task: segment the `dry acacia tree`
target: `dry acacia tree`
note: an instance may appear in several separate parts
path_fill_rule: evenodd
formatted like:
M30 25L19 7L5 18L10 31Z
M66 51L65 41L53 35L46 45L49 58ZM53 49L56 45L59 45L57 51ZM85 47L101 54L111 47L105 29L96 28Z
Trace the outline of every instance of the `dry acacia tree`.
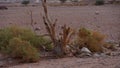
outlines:
M60 34L58 39L56 36L57 36L57 32L55 31L56 27L56 25L57 19L53 20L55 21L50 20L49 15L48 17L48 12L46 2L46 0L42 0L42 5L44 10L44 14L43 19L46 29L54 45L53 51L56 56L61 56L61 57L65 55L66 53L66 49L67 51L66 47L67 45L70 41L71 35L72 37L73 32L70 27L65 26L67 25L62 26L62 33L60 33L61 35Z

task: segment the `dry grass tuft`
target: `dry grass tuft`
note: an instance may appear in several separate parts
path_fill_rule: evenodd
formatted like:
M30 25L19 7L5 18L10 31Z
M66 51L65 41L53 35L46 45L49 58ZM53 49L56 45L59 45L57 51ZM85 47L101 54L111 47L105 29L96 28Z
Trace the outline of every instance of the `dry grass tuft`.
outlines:
M32 46L31 45L30 43L26 41L22 41L22 40L18 38L14 38L10 40L8 48L9 49L9 53L7 54L10 54L12 57L21 59L21 61L28 62L34 62L39 61L39 56L38 52L36 48Z
M82 29L79 29L77 41L77 43L79 46L79 48L86 47L89 49L91 50L89 51L96 52L102 52L103 51L102 44L103 46L105 36L102 34L98 32L88 30L84 28L80 28Z

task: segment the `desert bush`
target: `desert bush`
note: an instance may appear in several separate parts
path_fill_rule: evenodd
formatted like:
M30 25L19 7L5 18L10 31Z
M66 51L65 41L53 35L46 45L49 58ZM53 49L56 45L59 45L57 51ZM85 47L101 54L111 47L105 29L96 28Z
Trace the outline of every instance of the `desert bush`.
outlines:
M39 48L45 45L46 47L50 44L46 44L50 42L49 40L44 38L45 37L37 36L36 36L34 32L29 29L25 28L23 28L12 26L13 27L9 27L2 29L1 28L0 35L0 50L6 51L3 49L6 49L6 46L9 45L9 40L13 38L13 37L17 37L23 40L30 42L30 44L37 48Z
M7 6L0 6L0 10L7 10L8 9Z
M24 39L28 39L32 37L30 36L34 34L32 32L32 34L27 30L25 30L21 28L16 27L12 26L14 27L10 27L1 29L0 34L0 49L5 49L8 44L9 44L9 40L13 38L14 37L20 37ZM28 35L27 36L27 34L28 34Z
M27 5L31 2L28 0L23 0L21 3L21 4L26 5Z
M96 0L95 5L104 5L104 0Z
M79 0L69 0L72 2L79 2Z
M89 51L96 52L102 52L103 51L102 44L103 46L105 36L98 32L87 30L86 28L83 28L79 29L77 40L77 44L78 44L80 49L83 47L87 47L87 48L91 50Z
M36 36L34 37L30 39L29 39L31 44L35 47L41 50L45 49L47 51L51 51L53 48L53 44L52 46L51 40L50 40L47 38L45 38L40 36Z
M35 47L31 46L30 42L24 41L23 41L19 38L14 38L9 41L9 45L7 47L8 51L9 50L8 54L15 58L20 58L22 61L27 62L35 62L39 60L39 55L37 49Z
M105 35L101 34L101 33L96 31L92 31L92 37L96 40L102 43L104 41Z
M58 0L62 3L64 3L68 0Z
M6 51L3 49L7 49L6 48L9 43L9 41L12 37L12 34L8 31L10 30L5 29L1 29L0 32L0 51Z
M81 48L85 46L86 44L86 43L90 37L91 36L91 32L88 30L84 28L80 28L82 29L79 29L79 31L77 39L77 44L81 45L78 47Z
M103 52L102 43L101 45L100 41L95 40L97 39L91 38L87 41L87 48L91 50L89 51L96 52Z

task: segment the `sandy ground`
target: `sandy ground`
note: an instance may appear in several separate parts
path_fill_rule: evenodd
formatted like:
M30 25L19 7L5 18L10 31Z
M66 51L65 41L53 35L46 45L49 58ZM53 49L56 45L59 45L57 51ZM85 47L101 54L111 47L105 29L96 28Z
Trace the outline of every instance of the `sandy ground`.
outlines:
M107 35L108 36L108 40L118 41L118 39L120 35L120 5L106 5L102 6L79 6L69 7L65 6L55 7L48 7L49 13L50 13L50 17L54 20L56 18L58 19L57 26L58 24L57 30L61 25L66 24L70 26L75 29L75 30L81 28L79 27L84 27L89 28L94 30L99 31ZM34 26L36 27L40 27L41 30L37 32L39 33L42 34L40 33L45 33L46 30L45 30L42 18L43 12L41 11L43 11L41 6L37 6L39 7L9 7L9 9L7 10L0 10L0 27L3 27L11 25L15 25L31 27L30 24L30 17L29 10L32 10L33 14L34 22L38 23ZM96 15L96 12L100 14ZM58 29L57 31L59 31Z
M111 40L118 41L118 40L120 36L120 5L105 5L103 6L80 6L68 7L64 6L58 7L50 7L48 8L50 13L50 15L52 18L53 19L57 18L58 20L58 26L57 28L59 29L61 25L66 24L70 26L75 29L75 30L81 28L79 27L84 27L89 28L94 30L99 31L107 35L109 37L106 39ZM113 56L115 57L99 58L77 58L73 57L71 58L53 59L49 59L47 60L41 59L41 61L37 63L27 64L16 65L8 68L120 68L120 56ZM38 23L34 26L36 27L40 27L40 31L37 32L41 34L47 33L45 31L44 25L42 19L42 7L38 6L39 7L9 7L9 9L7 10L0 10L0 27L2 28L11 25L15 25L29 27L31 28L30 23L29 9L30 10L32 10L33 14L34 22ZM95 14L96 12L100 14L97 15ZM59 31L58 29L57 31Z
M120 68L120 56L115 57L103 58L74 58L76 57L69 58L55 59L43 60L37 63L28 64L24 64L10 67L8 68Z

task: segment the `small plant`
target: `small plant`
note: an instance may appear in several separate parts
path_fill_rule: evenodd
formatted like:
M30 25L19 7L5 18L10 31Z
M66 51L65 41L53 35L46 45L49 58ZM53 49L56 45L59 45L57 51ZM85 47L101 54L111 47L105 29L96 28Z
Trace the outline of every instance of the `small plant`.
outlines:
M53 45L51 44L51 40L48 39L40 36L36 36L30 39L29 40L32 45L38 49L42 50L46 49L44 50L48 51L53 49Z
M77 45L78 44L80 49L83 47L87 47L87 48L91 50L89 51L96 52L102 52L103 51L102 46L103 45L105 36L98 32L88 30L84 28L80 28L82 29L79 29L77 41Z
M69 0L72 2L79 2L79 0Z
M24 41L20 40L22 39L16 38L12 38L14 39L11 39L7 48L9 49L9 53L8 54L15 58L20 58L22 61L27 62L34 62L39 61L39 55L37 49L35 47L31 46L30 42Z
M23 0L21 4L25 5L25 6L29 4L30 3L29 0Z
M86 44L88 49L90 49L90 51L95 52L103 52L103 50L101 42L96 40L93 38L88 38L90 39L86 42L88 43Z
M0 6L0 10L6 10L9 9L5 6Z
M62 3L64 3L68 0L58 0Z
M95 5L104 5L104 0L96 0Z
M11 39L15 37L17 37L23 40L30 42L30 44L31 44L35 47L39 49L44 46L48 46L49 44L47 43L51 43L49 42L51 41L45 38L40 36L36 36L36 34L32 31L29 29L19 27L13 26L12 27L8 27L0 30L0 52L1 50L5 51L7 46L9 45L10 38Z
M90 38L91 32L90 31L84 28L80 28L82 29L79 29L77 40L77 44L81 46L79 46L80 49L85 46L87 45L85 45L88 40L89 36Z

